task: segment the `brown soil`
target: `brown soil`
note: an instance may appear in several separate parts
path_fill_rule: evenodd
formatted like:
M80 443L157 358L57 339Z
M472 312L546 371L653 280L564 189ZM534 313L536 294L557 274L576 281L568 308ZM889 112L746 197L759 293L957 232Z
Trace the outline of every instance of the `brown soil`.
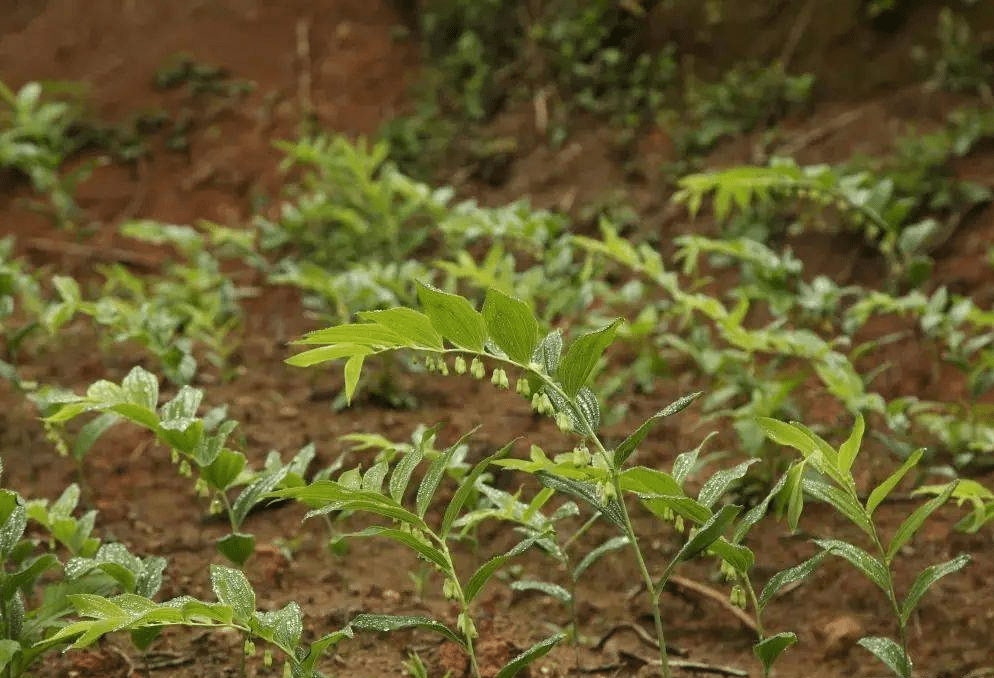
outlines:
M153 267L163 254L116 236L116 224L133 216L183 224L206 218L234 227L250 218L255 198L276 195L280 180L272 139L293 137L309 108L323 129L366 135L403 106L406 86L417 68L417 45L395 37L399 18L384 0L260 2L256 0L9 0L0 6L0 73L8 86L45 78L87 82L95 116L121 122L137 111L156 108L193 119L187 153L167 152L162 135L150 137L151 155L134 166L106 164L80 187L78 198L92 224L82 240L25 207L25 185L0 186L0 232L17 235L20 252L52 271L84 275L114 247L127 249ZM311 327L292 291L273 289L248 302L248 320L238 358L245 367L232 381L204 384L209 405L230 403L229 416L240 421L245 453L258 463L271 448L288 455L307 442L316 442L320 464L329 464L345 449L339 435L362 430L405 440L417 424L441 422L445 443L480 422L484 427L471 443L477 456L503 443L509 430L552 451L568 445L548 423L533 420L523 403L470 380L410 381L420 406L413 412L386 410L367 403L333 414L327 398L342 386L338 370L304 371L284 366L285 342ZM894 37L860 33L860 48L842 62L859 2L817 3L793 59L798 70L815 70L826 92L809 118L787 121L785 142L829 126L796 154L801 162L830 161L885 148L902 122L934 120L943 105L914 87L905 62L908 47L932 33L933 10L914 10ZM359 611L430 614L454 622L454 613L431 580L419 599L407 574L418 566L411 555L382 541L354 541L346 558L326 554L317 524L300 525L301 509L285 507L253 515L246 526L263 545L247 566L264 607L299 601L309 635L338 628ZM205 509L144 433L119 425L86 457L85 472L99 516L98 531L126 543L135 553L164 555L170 562L162 595L210 596L206 564L221 561L211 545L225 527L200 520ZM581 214L581 208L621 189L640 212L639 233L663 238L697 227L670 205L659 162L670 158L665 129L646 132L633 158L619 158L609 133L595 122L582 126L563 149L551 150L537 135L527 111L509 111L494 127L521 140L509 180L500 189L463 182L459 190L492 204L527 195L537 204ZM921 677L994 676L994 530L966 536L951 529L959 513L950 507L921 532L898 567L903 588L923 566L968 551L975 560L961 575L944 579L927 595L911 626L911 643ZM777 675L819 678L880 676L884 670L852 641L861 634L891 634L881 595L840 561L826 563L807 583L772 603L766 622L769 630L795 630L802 641L781 660ZM52 656L36 672L45 676L129 676L154 666L151 675L214 677L237 675L241 642L229 634L170 631L147 656L137 656L122 637L85 652ZM27 496L55 498L74 477L72 465L55 455L31 404L0 381L0 442L9 484ZM671 642L697 661L745 668L758 675L751 653L752 634L714 601L676 588L662 599ZM562 608L495 583L480 604L481 664L489 671L568 620ZM417 649L436 675L465 672L465 661L429 636L411 633L347 641L321 664L330 675L398 676L407 653ZM616 554L592 568L578 590L583 638L598 640L620 621L651 626L642 597L630 595L638 577L627 557ZM75 324L65 339L33 358L25 376L79 390L98 378L118 380L143 356L134 348L101 355L91 330ZM984 257L994 236L994 209L971 215L937 254L936 280L989 304L994 277ZM245 101L205 100L151 86L157 67L178 51L221 66L257 86ZM847 271L861 283L880 282L881 263L849 240L820 235L794 244L810 273ZM754 533L759 579L813 554L813 545L771 520ZM911 342L888 356L900 366L888 372L887 395L927 393L929 397L959 397L953 385L920 367ZM628 632L620 632L598 650L583 649L579 657L586 670L607 665L599 675L634 676L653 651ZM643 464L668 466L677 452L694 447L708 429L689 412L667 423L641 453ZM769 26L751 51L729 42L729 54L714 58L716 67L740 57L768 58L797 24L804 3L771 3L785 8ZM803 521L804 535L857 536L837 517L812 504ZM674 537L646 519L638 524L654 568L673 552ZM578 675L572 649L563 646L530 669L533 676ZM988 150L963 161L963 176L994 186L994 158ZM652 39L678 38L687 49L715 43L724 33L675 28ZM666 403L684 384L632 403L629 425ZM713 161L723 165L749 158L754 139L741 139L717 149ZM883 506L878 515L885 526L894 528L909 509L897 502ZM707 563L690 563L681 574L705 584L716 575ZM548 564L535 556L522 559L524 571L548 576ZM296 534L303 537L289 561L276 546ZM866 108L850 125L831 127L840 113ZM494 528L480 537L501 547L510 535ZM865 471L879 479L891 463L884 457ZM584 540L590 547L608 535L604 529ZM482 554L461 553L466 569ZM720 28L742 37L742 23ZM682 26L701 26L694 11ZM250 662L251 675L272 675ZM846 82L861 83L842 97Z

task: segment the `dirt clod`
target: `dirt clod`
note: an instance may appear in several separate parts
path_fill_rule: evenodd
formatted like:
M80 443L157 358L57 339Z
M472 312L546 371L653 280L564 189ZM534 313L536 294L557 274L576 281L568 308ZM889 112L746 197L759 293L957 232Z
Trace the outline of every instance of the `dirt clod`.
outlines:
M865 629L859 620L849 615L845 615L836 618L825 625L821 630L821 635L823 639L825 657L842 657L848 654L858 641L865 633Z

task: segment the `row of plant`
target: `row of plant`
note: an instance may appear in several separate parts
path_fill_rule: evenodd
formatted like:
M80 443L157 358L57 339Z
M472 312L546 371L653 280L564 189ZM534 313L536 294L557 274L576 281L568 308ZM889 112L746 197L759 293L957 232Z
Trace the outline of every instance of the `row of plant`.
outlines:
M660 645L660 674L669 676L670 664L658 597L679 564L696 557L713 558L729 582L731 600L754 615L759 633L755 649L767 675L775 659L798 639L791 631L767 632L761 615L779 589L810 574L828 556L842 557L878 586L894 615L895 637L866 637L860 642L900 677L912 675L906 628L910 615L931 585L969 563L965 555L925 568L906 592L897 592L891 568L925 520L952 496L962 482L948 482L911 513L891 536L880 533L872 514L922 458L920 450L867 495L851 475L865 433L861 417L842 446L835 449L808 428L771 419L757 420L765 435L801 454L763 500L748 510L729 501L729 494L755 459L698 479L700 448L678 456L669 472L636 464L637 452L656 422L689 406L699 393L675 401L612 446L599 434L599 402L587 382L615 337L621 321L581 335L565 348L559 330L542 336L538 320L525 303L491 288L480 312L467 299L423 285L418 289L423 313L404 307L361 313L361 321L312 332L300 341L310 349L288 360L299 367L345 359L345 393L353 394L365 362L383 353L407 350L442 374L487 377L498 388L514 388L538 412L549 416L574 439L572 450L551 457L533 445L527 458L511 457L512 443L453 475L458 486L442 511L430 505L462 441L428 455L424 443L390 451L365 468L319 471L306 485L303 476L314 451L305 449L286 465L272 454L264 469L250 470L243 454L226 446L234 424L215 411L198 418L201 392L185 386L171 400L159 406L158 379L136 367L120 385L99 381L82 396L49 396L47 421L55 425L87 413L99 413L88 426L102 428L109 417L126 419L152 431L211 507L228 513L232 532L218 541L218 549L237 565L244 564L255 546L251 536L238 531L249 509L262 500L293 498L311 507L309 517L341 513L369 514L382 519L352 536L388 538L410 548L442 575L444 595L460 609L454 624L426 617L362 614L307 646L302 644L303 616L295 602L273 611L258 610L256 593L240 570L215 565L210 573L217 603L183 596L160 604L150 599L156 587L134 588L115 596L89 590L65 595L81 620L49 622L56 632L33 637L11 635L9 670L64 642L83 648L109 632L130 631L138 647L146 647L166 625L233 627L245 636L246 653L254 653L254 642L266 642L283 657L287 675L313 676L323 650L356 632L421 628L437 632L466 649L474 675L479 675L474 648L477 636L473 603L496 572L532 547L569 566L572 582L519 582L518 587L536 589L572 606L576 579L606 551L627 547L640 574ZM865 546L830 538L817 539L819 554L762 582L753 579L757 555L744 544L749 531L776 505L796 530L806 497L827 503L864 532ZM468 577L455 568L451 548L469 529L494 518L524 529L524 538L508 551L492 555ZM637 507L669 525L682 544L659 571L651 571L631 514ZM618 535L585 554L566 555L573 536L558 533L560 520L579 511L616 529ZM525 473L543 488L527 501L488 485L491 464ZM564 640L562 632L538 642L497 673L508 678ZM3 533L20 538L28 505L11 493ZM38 547L30 541L21 550L13 590L31 589L38 577L24 578L26 557ZM75 505L72 491L57 504L68 513ZM108 565L99 571L130 581L117 567ZM157 582L164 563L157 559L150 567ZM689 479L699 480L697 492L690 493ZM33 622L37 611L22 613Z

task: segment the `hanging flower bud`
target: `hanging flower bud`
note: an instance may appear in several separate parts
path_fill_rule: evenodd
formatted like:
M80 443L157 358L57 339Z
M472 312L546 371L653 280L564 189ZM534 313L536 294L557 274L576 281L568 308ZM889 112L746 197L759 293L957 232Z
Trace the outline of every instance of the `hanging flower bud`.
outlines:
M467 365L466 361L464 357L460 355L455 358L454 363L454 369L455 373L461 375L467 373Z
M474 357L471 363L470 368L470 372L472 376L478 379L483 379L485 375L485 368L482 362L478 358Z
M523 377L519 377L516 383L516 392L526 398L531 397L531 391L530 386L527 379Z

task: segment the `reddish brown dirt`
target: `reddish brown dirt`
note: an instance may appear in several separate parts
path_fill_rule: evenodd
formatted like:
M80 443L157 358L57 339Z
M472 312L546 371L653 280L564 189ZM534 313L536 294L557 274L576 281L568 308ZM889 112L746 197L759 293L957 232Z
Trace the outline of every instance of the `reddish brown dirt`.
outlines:
M135 247L114 233L123 218L144 217L179 223L208 219L235 226L250 217L255 196L274 196L279 182L272 139L292 137L302 119L298 30L307 32L314 113L322 127L352 135L368 133L403 103L405 84L416 68L416 44L391 38L398 19L381 0L265 3L252 1L17 0L0 7L0 72L9 86L40 78L89 82L95 115L113 122L147 106L194 115L188 154L170 153L155 136L150 157L134 167L108 164L80 187L79 200L93 225L80 250L64 246L78 238L24 208L25 186L0 188L0 231L17 235L21 251L55 271L84 275L112 246ZM535 421L523 403L470 380L403 380L421 403L415 412L383 410L365 403L334 414L325 396L342 386L338 370L301 371L283 366L286 341L311 327L293 293L274 289L251 301L239 358L246 367L231 382L205 381L208 405L230 403L229 416L241 421L242 449L257 464L271 448L288 455L309 441L318 445L317 467L330 463L345 449L338 436L360 430L405 440L416 424L441 422L444 443L480 422L485 426L471 443L475 457L505 442L509 430L554 452L568 445L548 423ZM264 607L299 601L309 637L340 627L358 612L429 613L451 622L455 616L432 579L419 600L406 573L418 567L411 555L381 541L353 541L348 557L327 555L318 524L299 525L304 511L288 506L252 516L246 525L262 546L247 567ZM120 425L85 459L100 534L123 541L135 552L169 557L162 595L210 596L206 564L221 561L211 545L225 527L207 522L190 486L143 433ZM626 191L644 219L639 232L666 237L693 227L668 202L658 167L668 154L664 130L647 133L634 159L618 159L609 136L594 124L583 126L562 150L550 150L527 128L529 117L521 113L495 124L524 141L512 177L499 191L469 184L461 188L490 203L530 194L538 204L575 212L616 186ZM961 575L945 579L927 596L911 627L911 643L922 677L992 676L994 612L994 534L989 527L974 536L951 531L958 512L950 507L913 542L899 568L899 584L906 588L919 568L965 550L975 560ZM884 671L851 641L855 633L890 634L880 592L833 560L802 586L773 603L765 620L769 631L796 630L802 642L781 661L778 676L822 678L880 676ZM169 631L148 656L138 656L121 637L88 651L49 658L36 671L43 676L131 676L147 662L153 675L212 677L237 675L241 642L230 634ZM74 478L71 464L55 456L32 405L0 381L0 442L8 484L29 496L54 498ZM758 675L750 650L752 635L713 601L675 590L662 598L670 640L697 661L745 668ZM491 668L568 621L562 608L495 583L483 596L479 610L482 664ZM98 378L117 380L144 357L132 347L102 355L90 328L76 324L60 341L44 348L26 367L25 376L79 390ZM323 671L340 676L397 676L408 651L418 650L435 675L466 670L452 649L417 633L363 638L344 643L322 663ZM638 576L628 558L616 554L592 568L577 592L583 639L596 641L621 621L651 626L643 598L630 595ZM869 100L859 122L822 136L798 153L802 163L830 160L877 150L893 136L897 121L934 115L888 93ZM257 84L253 95L233 108L153 89L150 81L165 58L181 50ZM840 518L811 505L796 537L782 524L767 522L749 543L759 555L758 579L814 553L805 536L857 536ZM993 278L982 257L994 234L994 212L987 210L971 217L938 253L937 280L981 293ZM586 669L607 665L599 675L635 676L654 651L624 631L597 650L583 649L580 659ZM694 447L708 429L689 412L663 425L641 452L641 463L667 467L677 452ZM826 236L796 243L811 272L851 271L851 249ZM638 523L653 570L676 546L675 537L648 518ZM892 393L950 394L941 381L911 370L887 383ZM532 676L578 675L571 649L564 646L532 668ZM808 119L788 121L788 133L815 131L851 107L826 103ZM632 402L629 425L647 416L687 384ZM990 185L994 174L990 157L968 158L962 173ZM714 161L722 165L749 157L751 139L719 148ZM722 590L709 564L691 563L681 573ZM892 530L908 510L906 503L882 506L881 523ZM524 574L549 576L549 563L533 555L522 559ZM480 542L505 547L507 532L484 527ZM890 464L884 458L861 471L878 479ZM290 561L275 546L300 535ZM460 552L464 569L489 553ZM609 536L603 528L583 540L580 550ZM858 281L879 280L878 273L856 270ZM275 675L250 661L249 675ZM137 251L155 263L157 250Z

